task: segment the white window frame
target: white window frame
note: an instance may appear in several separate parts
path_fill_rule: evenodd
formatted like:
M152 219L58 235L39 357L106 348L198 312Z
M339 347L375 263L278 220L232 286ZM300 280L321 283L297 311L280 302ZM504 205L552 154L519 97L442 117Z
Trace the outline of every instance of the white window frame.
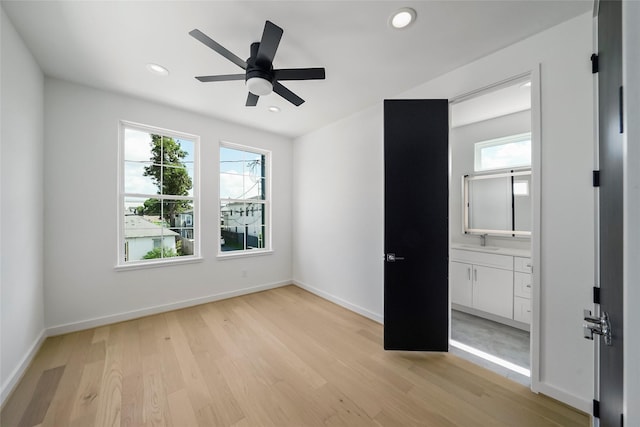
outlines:
M116 269L135 269L196 262L201 261L200 193L200 137L196 135L128 121L120 120L119 125L118 166L118 188L117 219L118 229ZM124 156L125 134L125 129L131 129L156 134L177 139L193 141L194 145L193 196L169 196L173 200L191 200L193 204L194 219L193 224L193 233L194 239L193 254L176 257L141 260L125 261L126 251L125 245L124 226L125 197L138 197L145 198L150 197L163 199L162 195L150 194L126 193L124 189L125 182L124 171L125 160Z
M218 177L217 200L218 205L217 210L217 243L218 258L223 259L264 255L273 253L272 242L273 227L272 226L272 197L271 186L272 176L271 170L272 155L271 151L256 147L234 143L222 140L219 144L218 151ZM229 251L222 251L221 246L221 225L222 217L220 208L223 200L220 193L220 178L221 174L220 163L220 150L222 147L263 155L265 159L265 179L264 188L265 196L264 200L238 199L224 199L224 201L233 202L239 202L262 203L265 214L265 231L266 237L264 241L264 248L259 248Z
M484 148L494 147L528 140L531 141L532 136L531 132L528 132L519 134L477 142L474 145L474 168L475 172L480 172L496 170L504 170L531 167L531 160L527 163L514 164L501 167L482 167L481 160L481 153Z

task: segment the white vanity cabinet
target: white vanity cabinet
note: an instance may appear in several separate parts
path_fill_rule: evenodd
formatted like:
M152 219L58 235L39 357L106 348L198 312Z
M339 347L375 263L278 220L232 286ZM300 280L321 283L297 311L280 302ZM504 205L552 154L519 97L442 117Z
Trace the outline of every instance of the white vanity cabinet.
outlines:
M450 277L451 299L452 303L462 306L470 307L477 310L503 317L512 318L513 314L513 257L509 256L464 250L452 249L450 253Z
M504 249L479 247L466 249L451 248L450 253L450 266L449 273L451 302L454 308L522 328L531 323L531 291L532 279L530 258L506 253ZM519 254L525 251L514 250Z
M512 270L506 270L490 267L475 265L474 270L473 307L480 310L500 316L508 318L512 318L513 308L513 274Z
M514 308L513 319L517 321L529 324L531 323L531 290L532 286L531 263L530 258L520 257L514 257Z
M459 262L451 261L449 275L450 285L451 303L467 306L471 306L473 297L472 276L473 266L470 264Z

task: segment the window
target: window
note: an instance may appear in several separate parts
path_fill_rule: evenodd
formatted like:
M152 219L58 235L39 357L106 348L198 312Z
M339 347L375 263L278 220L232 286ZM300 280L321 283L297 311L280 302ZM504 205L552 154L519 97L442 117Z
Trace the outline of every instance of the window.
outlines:
M527 167L531 166L531 133L526 133L485 141L475 143L475 172L482 171L513 168L520 167Z
M198 182L197 173L199 137L122 121L121 126L119 208L119 238L118 265L133 265L193 259L199 256Z
M262 150L226 143L220 144L220 252L226 254L242 252L246 253L263 252L270 249L270 239L269 218L270 213L269 178L270 153Z

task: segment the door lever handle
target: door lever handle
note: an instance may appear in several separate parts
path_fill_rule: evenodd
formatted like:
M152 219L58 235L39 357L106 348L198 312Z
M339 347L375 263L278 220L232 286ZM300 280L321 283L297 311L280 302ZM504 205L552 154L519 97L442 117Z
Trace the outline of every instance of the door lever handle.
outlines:
M386 261L389 262L394 262L405 259L404 257L396 256L396 254L394 253L390 253L386 254Z

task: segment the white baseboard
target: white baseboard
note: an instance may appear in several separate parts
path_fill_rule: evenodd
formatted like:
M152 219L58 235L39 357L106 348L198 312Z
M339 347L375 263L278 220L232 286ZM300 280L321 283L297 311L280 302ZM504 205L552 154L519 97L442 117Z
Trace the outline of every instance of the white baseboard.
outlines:
M584 400L574 395L543 382L538 382L533 389L534 392L543 394L564 403L590 415L593 413L593 405L592 401Z
M117 314L88 319L83 321L64 324L50 327L46 329L46 336L54 336L93 328L161 313L230 298L276 288L292 284L292 281L270 283L206 296L160 305L145 308Z
M26 354L18 365L9 376L8 378L2 386L0 393L0 408L3 408L6 401L16 386L22 378L30 364L46 338L47 338L46 329L43 329L31 346Z
M351 303L343 299L333 295L314 287L296 280L293 280L293 284L314 294L339 305L349 310L357 313L378 323L383 324L383 315L371 311L357 305Z

